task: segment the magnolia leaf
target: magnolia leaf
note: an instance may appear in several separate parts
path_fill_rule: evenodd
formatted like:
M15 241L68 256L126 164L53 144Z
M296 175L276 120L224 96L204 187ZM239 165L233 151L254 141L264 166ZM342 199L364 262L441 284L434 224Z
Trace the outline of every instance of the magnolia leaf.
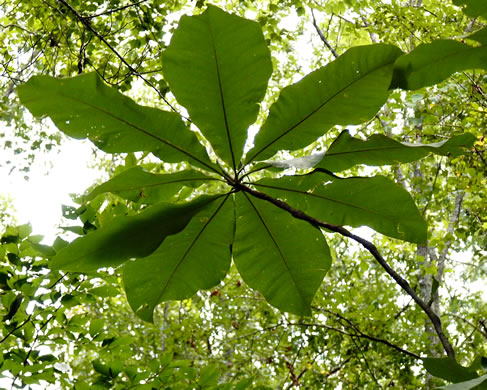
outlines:
M296 219L287 212L268 203L250 196L245 193L240 192L235 194L236 204L236 229L233 253L234 261L242 277L249 286L261 292L269 303L280 310L300 315L311 315L310 305L313 298L331 264L331 255L325 239L320 230L303 221Z
M462 11L468 16L473 18L481 16L486 16L487 12L487 2L484 0L453 0L453 4L460 6L465 6Z
M246 161L250 162L256 159L263 160L272 156L280 149L294 150L304 147L323 135L333 126L359 124L369 120L385 102L389 94L388 87L390 83L392 67L395 61L402 53L396 46L380 44L352 48L332 62L306 76L299 82L283 89L276 103L271 106L268 118L256 137L254 147L247 155Z
M269 164L272 166L278 168L286 169L290 168L303 169L308 169L312 168L318 164L323 158L325 154L324 152L320 153L317 153L307 156L290 159L284 160L267 160L263 162Z
M426 44L422 44L408 54L398 58L394 66L393 77L390 87L391 89L398 88L409 90L417 89L439 83L447 78L454 73L469 69L486 69L487 63L487 47L483 46L479 47L474 47L452 40L439 40Z
M211 143L216 153L226 162L235 168L239 163L247 136L247 127L256 120L259 109L259 103L265 95L268 80L272 72L272 64L269 51L265 43L261 28L257 23L225 12L214 6L209 6L203 14L196 16L183 16L168 48L163 55L163 70L165 78L179 103L186 107L192 120Z
M483 390L487 389L487 374L478 378L445 386L439 388L439 389L450 390L468 390L472 389ZM483 386L478 386L481 385Z
M194 215L214 201L219 196L202 196L191 202L179 205L168 203L161 203L147 208L135 216L129 216L117 217L108 225L75 240L69 245L58 252L53 258L50 264L50 268L74 272L91 272L103 267L116 266L131 258L148 256L157 249L166 237L179 232L184 228Z
M220 198L196 214L180 233L166 238L160 247L148 257L141 258L124 263L123 281L128 301L136 314L144 320L152 322L154 309L156 305L163 301L174 299L180 300L191 297L200 289L207 289L219 283L227 273L231 262L231 249L235 227L234 206L232 197L228 195L224 198Z
M485 27L480 30L466 37L467 39L474 40L485 45L486 43L487 45L487 27Z
M285 176L278 179L263 179L253 184L263 192L286 202L290 205L324 222L342 226L346 225L354 227L368 226L377 231L388 236L416 243L425 243L427 233L427 225L421 216L408 192L387 178L380 176L370 178L362 177L356 177L341 179L318 170L306 175L292 176Z
M434 153L440 155L445 155L458 156L463 154L472 146L476 139L474 135L467 133L457 136L447 140L429 144L417 144L401 143L381 134L374 134L365 141L351 136L348 130L344 130L334 141L326 152L323 158L317 166L333 172L339 172L350 168L358 164L377 166L405 163L421 159L430 153Z
M197 139L194 133L188 130L177 113L164 111L154 108L142 106L107 85L93 72L74 77L59 79L47 76L35 76L17 89L21 103L26 106L35 117L49 116L58 128L69 136L80 139L88 138L100 149L109 153L144 151L150 151L158 157L167 162L178 162L182 160L215 171L204 148Z
M423 364L425 368L430 374L434 376L454 383L461 382L473 379L478 377L477 373L473 370L466 367L464 367L457 363L455 359L447 357L448 358L423 358Z
M146 204L154 204L161 201L168 201L171 197L179 192L183 186L192 188L196 188L210 181L219 180L194 170L188 170L167 174L153 174L146 171L140 167L135 167L121 173L110 180L98 186L85 199L90 200L103 193L110 192L118 195L125 199L135 202L139 201Z

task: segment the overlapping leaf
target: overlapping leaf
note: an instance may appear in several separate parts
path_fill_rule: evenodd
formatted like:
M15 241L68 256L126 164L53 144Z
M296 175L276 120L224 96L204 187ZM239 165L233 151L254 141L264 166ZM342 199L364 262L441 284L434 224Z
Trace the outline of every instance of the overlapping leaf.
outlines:
M438 40L428 44L422 44L408 54L399 58L395 63L393 77L390 88L400 88L410 90L417 89L439 83L454 73L469 69L486 69L487 65L487 46L474 47L452 40Z
M352 137L348 131L343 131L335 140L326 152L323 158L316 166L333 172L337 172L348 169L358 164L362 164L374 166L389 165L400 163L405 163L418 160L431 153L445 156L446 155L456 156L464 154L473 144L476 138L472 134L468 133L443 141L429 144L417 144L401 143L381 134L374 134L365 141Z
M153 174L146 171L140 167L134 167L118 175L97 187L86 197L88 201L100 194L110 192L118 195L128 200L136 202L139 201L146 204L153 204L163 201L168 201L171 197L179 192L184 186L192 188L196 188L207 182L218 180L195 170L188 170L167 174Z
M401 143L383 135L375 134L365 141L351 136L347 129L336 138L327 151L306 156L285 160L269 160L265 162L274 167L281 168L309 169L314 167L323 168L332 172L339 172L360 164L375 166L390 165L400 163L405 163L418 160L431 153L454 156L462 155L472 146L476 139L472 134L468 133L439 142L428 144L419 144Z
M18 88L19 100L37 117L49 116L58 128L69 136L76 138L88 138L99 148L109 153L144 151L150 151L166 162L186 161L214 171L204 148L198 141L194 133L187 129L178 114L139 105L129 98L104 84L94 72L70 78L58 79L47 76L35 76Z
M487 44L487 27L485 27L480 30L468 36L467 35L467 39L475 40L476 41L483 44L483 45Z
M167 236L180 232L188 223L194 215L209 205L218 196L204 196L190 202L180 205L168 203L159 203L146 209L134 216L127 216L115 218L109 225L77 239L57 253L50 263L50 268L76 272L91 272L103 267L116 266L131 258L148 256L162 243Z
M484 0L453 0L453 4L460 6L465 6L463 12L467 15L474 18L481 16L487 16L487 2Z
M369 178L360 177L341 179L325 173L316 171L310 174L298 176L287 176L277 179L264 179L254 183L261 191L285 201L292 206L325 222L342 226L346 225L356 227L365 225L383 234L411 242L422 243L426 242L427 225L421 216L408 192L385 177L378 176Z
M266 46L260 26L256 23L227 13L213 6L209 6L203 14L191 17L183 16L168 48L163 55L163 70L165 78L179 103L186 107L193 121L211 143L217 154L231 166L236 167L240 160L247 135L247 127L256 120L259 109L258 104L264 96L272 68L269 50Z
M469 390L474 389L479 390L483 390L487 389L487 374L480 377L466 381L460 382L453 384L445 386L440 387L439 389L450 390Z
M168 237L156 251L149 256L125 263L123 277L123 281L128 301L138 316L147 321L152 321L154 307L161 302L172 299L184 299L190 297L199 290L209 288L220 282L228 271L231 261L231 247L235 229L234 206L232 197L228 195L216 200L209 206L200 211L177 236Z
M395 61L402 53L396 46L381 44L351 48L336 60L304 77L301 81L283 89L276 103L272 105L267 120L256 137L254 149L248 152L246 161L250 162L256 159L263 160L272 156L280 149L296 150L303 147L314 141L335 125L348 125L361 123L371 118L385 102L389 94L388 89L391 79L391 70Z
M477 373L473 370L467 367L464 367L457 363L455 359L447 357L445 358L424 358L423 363L426 370L431 374L435 376L455 383L470 380L478 377Z
M286 212L261 200L253 198L244 193L240 192L235 195L236 201L236 230L233 248L234 261L241 275L249 286L261 292L268 302L281 310L301 315L311 315L310 304L315 294L331 264L331 258L328 246L321 232L304 221L296 219Z

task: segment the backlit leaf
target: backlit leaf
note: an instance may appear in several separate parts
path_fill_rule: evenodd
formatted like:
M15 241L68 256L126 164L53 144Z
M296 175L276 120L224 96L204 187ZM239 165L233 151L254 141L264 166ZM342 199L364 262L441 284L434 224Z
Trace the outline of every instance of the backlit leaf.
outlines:
M247 127L256 120L259 109L259 103L265 94L268 80L273 70L269 51L265 43L261 28L257 23L226 13L212 5L203 14L196 16L183 16L168 48L163 55L163 71L166 79L178 102L187 108L192 120L196 124L211 143L216 153L233 168L239 163L247 136Z
M436 377L441 378L454 383L461 382L472 379L477 378L478 376L475 371L469 369L460 365L452 358L423 358L423 364L426 370L432 375Z
M91 272L103 267L119 265L130 258L147 256L155 250L167 236L177 233L183 229L195 214L210 204L217 196L203 196L189 203L178 205L167 203L160 203L146 209L134 216L117 217L108 225L75 240L69 245L60 251L52 260L50 264L50 268L76 272Z
M153 174L146 171L140 167L134 167L118 175L97 187L88 195L87 200L91 200L101 193L112 192L124 198L135 202L140 201L147 204L153 204L162 201L167 201L181 190L183 186L196 188L207 182L218 179L207 176L200 172L193 170L188 170L167 174Z
M465 6L462 11L468 16L472 17L487 16L487 2L484 0L453 0L453 3L458 6Z
M427 225L421 216L408 192L398 185L383 176L370 177L356 177L344 179L337 178L332 175L316 171L307 175L293 176L287 176L277 179L264 179L254 183L258 190L285 201L292 206L324 222L342 226L368 226L377 231L388 236L412 242L421 243L426 241L426 233Z
M176 235L167 238L157 250L149 256L124 263L123 281L128 301L138 316L147 321L152 321L154 307L162 301L174 299L184 299L190 297L200 289L209 288L219 283L226 274L230 266L231 258L230 247L232 243L235 228L233 199L228 196L214 201L200 212L196 214L184 229Z
M417 89L438 83L444 80L454 73L469 69L485 69L487 65L487 47L483 46L479 47L474 47L452 40L438 40L428 44L422 44L408 54L399 58L394 65L393 78L390 87L391 89L396 88L411 90Z
M269 116L256 137L254 148L248 153L246 161L250 162L256 159L263 160L272 156L280 149L294 150L304 147L323 135L334 125L344 125L359 124L371 118L385 102L389 94L388 87L390 83L392 67L395 61L402 53L396 46L380 44L352 48L332 62L306 76L299 82L283 89L276 103L271 106Z
M177 113L164 111L154 108L142 106L107 85L94 73L89 73L70 78L55 78L43 75L32 77L29 81L18 88L19 99L35 117L49 116L58 128L69 136L80 139L88 138L99 148L108 153L150 151L166 162L178 162L182 160L214 170L204 148L198 141L194 133L188 130Z
M281 310L300 315L311 315L310 305L313 298L331 264L331 255L325 239L320 230L303 221L296 219L286 212L264 201L252 197L245 193L240 192L235 194L236 202L236 230L233 248L234 261L241 275L249 286L261 292L269 303Z
M348 169L358 164L362 164L374 166L389 165L414 161L422 158L430 153L434 153L440 155L447 155L456 156L464 154L467 150L467 148L471 148L476 138L472 134L468 133L440 142L428 144L417 144L401 143L383 135L375 134L370 137L365 141L357 138L352 137L348 131L343 131L334 141L324 155L323 159L316 166L326 169L333 172L337 172Z

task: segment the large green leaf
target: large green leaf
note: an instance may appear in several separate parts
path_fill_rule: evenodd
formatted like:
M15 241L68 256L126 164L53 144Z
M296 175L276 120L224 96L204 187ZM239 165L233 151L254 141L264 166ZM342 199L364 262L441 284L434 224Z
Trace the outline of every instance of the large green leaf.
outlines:
M483 390L487 389L487 374L480 377L466 381L453 384L441 387L440 388L440 389L449 390L469 390L474 389L479 390Z
M207 182L217 180L202 173L194 170L188 170L167 174L153 174L146 171L140 167L134 167L116 176L110 180L98 186L86 197L88 201L100 194L108 192L114 193L124 198L135 202L140 201L146 204L154 204L163 201L168 201L171 197L179 192L183 186L196 188Z
M50 264L50 268L76 272L91 272L103 267L119 265L130 258L147 256L157 249L167 236L180 232L187 224L195 214L206 207L219 196L202 196L191 202L179 205L168 203L160 203L146 209L134 216L125 216L116 218L108 225L75 240L69 245L58 252L53 258Z
M447 358L423 358L423 364L426 370L432 375L436 377L441 378L454 383L461 382L477 378L478 377L477 373L473 370L469 369L468 367L464 367L457 363L455 359L447 357Z
M487 27L485 27L481 29L470 35L465 38L469 39L474 40L484 45L487 44Z
M427 225L421 216L408 192L385 177L379 176L370 178L360 177L341 179L323 172L315 171L311 174L296 176L287 176L277 179L263 179L253 184L260 190L287 202L292 206L324 222L342 226L347 225L354 227L366 225L379 232L392 237L412 242L421 243L426 242Z
M246 161L250 162L257 158L263 160L272 156L279 150L284 149L295 150L303 147L314 141L335 125L349 125L362 123L373 117L387 99L393 63L402 53L396 46L381 44L351 48L336 60L304 77L301 81L283 89L276 103L272 105L268 118L255 139L255 147L248 153Z
M47 76L35 76L18 88L19 100L37 117L49 116L58 128L69 136L76 138L88 138L99 148L109 153L144 151L150 151L166 162L178 162L182 160L214 170L204 148L197 139L194 133L187 129L178 114L136 104L134 101L108 86L94 73L90 73L70 78L59 79Z
M410 90L417 89L439 83L454 73L469 69L486 69L487 65L487 46L474 47L452 40L438 40L428 44L422 44L408 54L399 58L394 66L393 77L390 88L400 88Z
M245 193L240 192L235 195L236 201L236 231L233 249L234 261L241 275L249 286L261 292L269 303L281 310L301 315L311 315L310 305L313 298L331 264L331 257L327 243L320 230L303 221L296 219L286 212L264 201L252 197Z
M465 6L463 12L467 15L474 18L474 17L485 16L487 15L487 2L484 0L453 0L453 3L458 6Z
M476 139L472 134L468 133L457 136L447 140L429 144L417 144L401 143L383 135L375 134L370 137L365 141L357 138L353 138L348 131L343 131L334 141L324 155L323 159L316 166L333 172L337 172L348 169L358 164L364 164L374 166L389 165L414 161L422 158L430 153L434 153L440 155L447 155L456 156L464 154L467 148L471 148Z
M192 120L211 143L217 154L225 161L235 167L239 163L247 136L247 127L255 121L259 110L258 104L265 95L268 80L272 72L272 65L269 51L265 43L261 28L257 23L229 14L212 5L203 14L196 16L183 16L168 48L163 55L163 70L165 78L179 103L186 107Z
M200 289L210 288L220 282L228 271L231 261L231 249L235 228L234 205L232 196L227 195L224 199L220 198L194 216L185 228L179 233L165 239L161 246L149 256L124 263L123 281L128 301L138 316L147 321L152 321L154 307L161 302L172 299L184 299L191 296Z

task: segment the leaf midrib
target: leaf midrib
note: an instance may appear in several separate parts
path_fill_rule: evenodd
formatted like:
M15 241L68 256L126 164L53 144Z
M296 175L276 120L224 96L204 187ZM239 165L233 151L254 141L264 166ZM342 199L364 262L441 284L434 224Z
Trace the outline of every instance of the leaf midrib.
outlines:
M218 84L220 95L221 103L224 119L226 133L232 160L232 165L236 175L236 164L235 157L233 149L229 126L225 101L223 90L223 87L221 79L220 69L214 36L212 28L212 23L209 23L208 28L211 38L211 44L213 51L215 59L215 65L217 74ZM210 13L208 18L211 18Z

